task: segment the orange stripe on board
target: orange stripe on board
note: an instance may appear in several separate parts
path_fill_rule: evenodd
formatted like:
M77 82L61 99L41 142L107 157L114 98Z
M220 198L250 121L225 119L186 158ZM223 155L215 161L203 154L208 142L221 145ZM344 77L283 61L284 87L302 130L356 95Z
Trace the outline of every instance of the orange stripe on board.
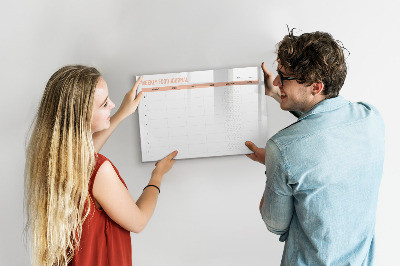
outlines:
M219 87L237 85L250 85L248 84L257 85L259 82L259 80L246 80L244 81L237 81L225 82L207 83L197 84L183 85L171 86L159 87L143 88L142 91L145 92L165 91L174 90L189 89L202 88L215 87Z

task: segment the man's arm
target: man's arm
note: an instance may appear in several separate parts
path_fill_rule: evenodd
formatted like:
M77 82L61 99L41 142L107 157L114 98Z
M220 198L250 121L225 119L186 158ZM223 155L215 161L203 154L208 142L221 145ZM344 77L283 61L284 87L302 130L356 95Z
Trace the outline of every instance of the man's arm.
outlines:
M261 214L261 210L264 200L264 195L263 195L260 201L260 203L259 208Z
M279 103L282 101L279 87L273 85L274 76L272 74L265 66L264 61L261 66L264 74L265 94L273 98ZM298 118L300 117L302 113L298 111L290 111L294 116Z
M284 160L280 151L273 141L267 141L266 150L266 171L267 179L264 194L260 203L260 211L262 218L266 225L269 231L279 235L285 234L289 229L290 223L293 215L294 209L292 190L290 186L288 186L288 173L286 167L283 163ZM285 241L285 237L281 237L281 241Z
M281 95L279 87L273 85L274 78L273 74L269 71L267 67L266 68L264 62L262 62L261 68L262 68L264 76L265 94L273 98L279 103L281 103L282 99L281 100Z
M288 231L294 209L292 193L291 189L287 185L287 179L288 177L287 172L283 164L283 159L279 149L277 147L272 141L268 141L265 149L260 148L250 141L246 141L245 145L254 153L250 154L246 154L246 156L253 160L266 165L266 170L267 180L265 190L260 202L259 209L263 220L270 231L276 234L281 235ZM282 236L280 240L284 241L286 236Z
M279 195L274 191L270 188L267 185L260 203L260 211L262 218L268 229L270 231L275 234L282 235L286 233L289 229L294 210L293 200L292 196L283 195Z

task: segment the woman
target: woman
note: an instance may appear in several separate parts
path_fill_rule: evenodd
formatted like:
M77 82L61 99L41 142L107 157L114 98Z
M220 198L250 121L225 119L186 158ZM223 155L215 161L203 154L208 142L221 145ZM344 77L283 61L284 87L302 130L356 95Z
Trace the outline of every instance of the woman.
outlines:
M175 151L157 163L149 182L136 202L131 197L115 166L105 157L98 153L104 144L120 122L134 112L143 96L142 92L135 96L140 78L126 95L118 111L110 119L110 112L115 106L108 96L107 84L95 68L77 65L63 67L52 75L46 86L35 121L27 152L25 187L27 214L27 229L30 231L33 265L132 265L130 232L139 233L146 226L155 208L163 175L169 171L174 163Z

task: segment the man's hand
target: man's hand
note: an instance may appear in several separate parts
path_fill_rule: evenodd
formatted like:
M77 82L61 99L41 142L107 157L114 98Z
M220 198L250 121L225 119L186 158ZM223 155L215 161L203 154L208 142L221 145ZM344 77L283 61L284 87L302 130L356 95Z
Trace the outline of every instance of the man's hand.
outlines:
M279 87L273 85L274 78L272 74L265 66L264 61L261 66L264 74L265 91L265 95L267 95L273 98L279 102L280 104L281 100L281 96Z
M250 141L246 141L245 144L250 150L254 152L253 154L247 154L245 155L254 161L256 161L262 164L265 164L265 149L257 147L255 144Z

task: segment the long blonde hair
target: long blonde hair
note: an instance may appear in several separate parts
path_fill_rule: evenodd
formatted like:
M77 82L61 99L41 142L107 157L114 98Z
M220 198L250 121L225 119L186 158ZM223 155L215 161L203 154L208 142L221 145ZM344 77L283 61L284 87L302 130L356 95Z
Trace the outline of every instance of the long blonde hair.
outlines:
M26 231L30 233L30 239L33 265L67 265L74 255L74 252L79 246L83 223L88 215L90 205L84 203L89 199L88 188L91 172L95 163L95 152L93 146L90 127L91 122L94 93L100 74L95 68L77 65L63 67L53 74L47 84L37 113L34 122L33 130L27 148L25 174L25 203L27 215Z

